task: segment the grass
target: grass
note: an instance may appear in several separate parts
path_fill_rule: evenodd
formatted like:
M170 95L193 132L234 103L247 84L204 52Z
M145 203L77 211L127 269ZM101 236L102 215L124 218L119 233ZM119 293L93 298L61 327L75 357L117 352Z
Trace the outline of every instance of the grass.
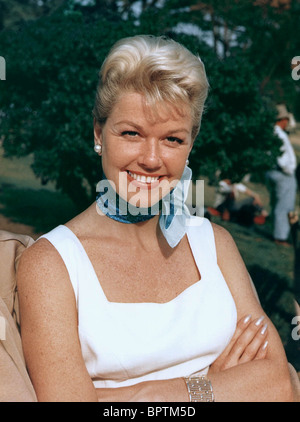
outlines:
M294 257L293 248L286 248L275 244L271 241L272 237L271 225L269 224L262 226L245 227L235 223L223 221L218 217L212 217L212 221L221 225L229 231L233 237L254 283L262 305L264 309L276 327L287 351L292 355L295 341L291 343L291 322L294 315L294 298L292 290L293 286L293 275ZM260 193L268 209L268 194L264 185L247 183L250 188ZM214 189L206 181L205 196L205 202L206 206L212 206L214 193Z
M74 203L65 195L56 191L54 184L50 183L44 187L31 170L32 156L19 159L15 158L10 159L4 158L2 149L0 149L0 213L13 223L26 225L32 228L32 234L37 236L50 230L59 224L66 222L76 214ZM0 228L5 229L0 224Z
M249 228L230 222L224 222L218 217L212 217L212 221L222 225L229 231L235 240L255 285L262 305L276 327L292 363L296 366L300 364L299 357L294 358L295 341L291 341L291 330L294 328L291 323L294 313L292 287L293 289L293 249L275 245L271 240L271 225L259 226ZM18 231L18 224L25 224L29 234L35 238L72 218L76 213L76 209L68 197L56 191L53 183L43 187L31 170L32 157L7 159L3 155L3 151L0 147L0 213L5 219L0 221L0 229L7 229L6 222L11 222L15 224L15 230ZM259 193L268 210L269 204L269 197L266 187L262 184L250 184L248 186ZM212 206L214 197L214 188L208 184L204 177L205 183L205 206ZM300 162L300 146L296 151Z

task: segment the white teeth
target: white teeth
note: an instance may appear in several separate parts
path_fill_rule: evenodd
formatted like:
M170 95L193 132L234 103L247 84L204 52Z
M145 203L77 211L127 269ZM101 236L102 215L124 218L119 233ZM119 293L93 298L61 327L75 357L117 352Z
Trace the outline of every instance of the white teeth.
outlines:
M128 170L129 175L134 179L140 182L145 183L152 183L158 180L160 178L158 177L154 177L141 175L133 173L132 173L129 171Z

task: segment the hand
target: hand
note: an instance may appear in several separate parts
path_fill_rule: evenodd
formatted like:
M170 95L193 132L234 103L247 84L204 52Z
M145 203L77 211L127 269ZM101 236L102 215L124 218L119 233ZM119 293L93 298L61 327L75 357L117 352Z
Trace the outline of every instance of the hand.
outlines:
M229 344L222 354L218 357L214 363L210 366L209 373L214 373L223 371L237 365L259 359L265 359L267 352L267 347L268 343L266 340L268 332L267 324L263 324L264 317L252 320L250 315L242 318L238 323L234 335Z
M253 194L253 198L254 198L253 204L258 206L263 207L263 204L261 199L259 195L260 194Z
M293 225L299 222L299 217L297 213L298 212L292 211L288 214L290 225Z

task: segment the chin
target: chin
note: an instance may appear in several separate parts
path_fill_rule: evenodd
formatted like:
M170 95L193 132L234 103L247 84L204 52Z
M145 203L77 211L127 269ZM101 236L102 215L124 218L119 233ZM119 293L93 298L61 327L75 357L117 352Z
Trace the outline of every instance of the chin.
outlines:
M153 194L153 192L148 192L148 194L144 194L146 193L138 190L135 195L130 195L128 199L128 203L134 207L147 209L153 207L154 209L156 205L157 207L161 199L161 195L158 194L160 193Z

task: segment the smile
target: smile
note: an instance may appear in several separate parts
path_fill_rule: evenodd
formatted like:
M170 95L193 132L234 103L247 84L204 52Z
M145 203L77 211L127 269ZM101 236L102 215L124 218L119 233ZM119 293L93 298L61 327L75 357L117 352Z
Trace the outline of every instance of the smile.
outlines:
M159 180L159 176L154 176L156 177L151 176L147 176L130 172L129 170L128 173L134 180L135 180L142 183L146 183L149 184L157 182Z

